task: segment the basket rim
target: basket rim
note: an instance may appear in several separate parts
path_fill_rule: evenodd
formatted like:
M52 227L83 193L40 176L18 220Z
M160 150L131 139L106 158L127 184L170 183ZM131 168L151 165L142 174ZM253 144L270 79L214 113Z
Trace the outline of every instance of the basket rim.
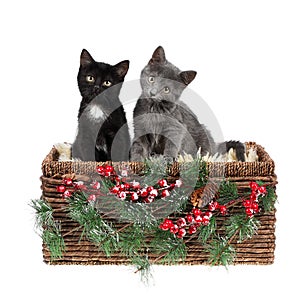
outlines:
M275 168L275 163L262 146L254 142L245 142L246 149L252 148L256 149L259 159L257 162L207 162L208 171L218 175L218 172L225 172L226 177L262 176L275 176L274 170ZM67 174L90 174L95 172L97 166L108 164L112 164L111 160L107 162L85 161L58 161L58 152L54 145L48 154L47 154L42 163L42 172L45 177L50 177ZM143 162L123 161L125 162L113 162L114 165L118 165L121 167L130 167L135 172L137 172L143 168ZM178 167L174 166L178 173Z

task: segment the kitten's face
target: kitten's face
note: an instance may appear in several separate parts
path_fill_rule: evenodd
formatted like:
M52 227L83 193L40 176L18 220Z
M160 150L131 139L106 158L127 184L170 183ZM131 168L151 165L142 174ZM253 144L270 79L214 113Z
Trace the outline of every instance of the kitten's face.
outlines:
M144 96L148 98L159 100L164 100L174 102L179 99L180 95L189 83L194 79L196 75L196 71L188 71L182 72L176 67L166 60L164 51L162 47L158 47L154 52L153 55L148 64L142 71L141 76L141 84Z
M88 52L87 50L83 50L81 54L80 61L80 66L78 75L77 79L80 92L83 98L90 101L98 95L112 86L123 82L124 78L127 73L129 66L129 60L123 61L114 66L104 63L96 62Z

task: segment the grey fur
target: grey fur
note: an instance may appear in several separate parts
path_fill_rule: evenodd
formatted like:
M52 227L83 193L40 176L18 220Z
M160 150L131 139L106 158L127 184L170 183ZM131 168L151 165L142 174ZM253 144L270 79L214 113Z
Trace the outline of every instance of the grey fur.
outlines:
M231 148L235 148L237 157L240 161L244 161L245 146L239 141L232 141L216 144L211 135L204 125L199 123L197 116L191 111L187 105L180 100L181 95L185 88L192 82L196 75L196 71L181 71L167 60L163 49L160 45L154 52L149 62L142 71L140 80L142 89L142 93L138 101L134 110L134 135L133 144L131 150L131 161L141 161L152 156L163 155L167 161L171 162L177 158L179 154L190 154L195 157L198 150L201 148L201 155L220 153L225 153ZM166 86L170 92L166 93Z

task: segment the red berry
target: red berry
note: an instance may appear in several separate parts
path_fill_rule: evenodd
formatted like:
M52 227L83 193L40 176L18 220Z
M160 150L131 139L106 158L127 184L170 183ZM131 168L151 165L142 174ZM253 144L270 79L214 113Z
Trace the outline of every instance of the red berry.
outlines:
M72 193L68 190L66 190L63 195L65 198L71 197Z
M195 225L191 225L189 228L189 234L193 234L197 231L197 227Z
M221 205L219 208L221 214L224 215L227 213L227 209L225 205Z
M96 170L99 174L103 176L104 172L104 167L102 166L97 166Z
M159 228L165 231L169 230L169 228L167 224L165 223L163 223L159 225Z
M170 194L171 193L167 190L163 190L161 194L162 197L168 197Z
M131 199L132 201L136 201L139 197L137 193L136 192L132 192L131 195Z
M258 189L259 193L264 195L264 193L265 195L267 191L265 186L260 186Z
M210 221L210 219L206 214L202 219L202 224L204 225L208 225Z
M144 200L145 203L152 203L154 201L154 197L149 195L150 196L147 196Z
M148 185L147 190L149 193L154 189L153 186L149 186Z
M179 229L177 225L175 224L173 224L170 228L170 232L174 234L176 234L177 233Z
M200 216L202 214L201 210L197 208L193 208L192 212L194 216Z
M63 183L68 186L71 186L73 184L73 180L70 178L65 178L64 180L63 178Z
M255 182L250 182L250 187L252 191L256 191L258 188L259 187L257 183Z
M192 223L194 221L194 217L190 214L189 213L186 217L186 219L188 223Z
M253 210L250 208L246 208L245 211L248 216L253 216Z
M186 234L186 230L184 228L180 228L178 231L177 236L179 238L183 238Z
M66 191L66 187L62 185L56 187L57 192L62 193L64 193Z
M156 197L158 196L158 193L157 189L153 189L150 193L151 196Z
M122 191L118 193L118 197L122 199L120 200L125 200L126 198L126 193L123 191Z
M201 224L202 220L203 220L201 216L199 214L197 217L196 215L194 219L197 224Z
M214 211L219 208L219 203L215 201L216 202L211 202L209 205L209 209L210 211Z
M148 195L147 189L145 188L144 188L140 190L140 193L141 197L147 197Z
M259 212L259 207L258 203L254 202L254 204L253 202L251 206L252 210L256 213Z
M105 171L108 172L112 173L114 170L114 168L112 166L108 165L105 167Z
M115 186L111 188L110 191L111 193L116 194L117 194L120 190L118 186Z
M179 218L176 223L178 223L176 224L180 227L186 226L186 220L183 218Z
M249 200L245 200L243 201L243 205L246 209L247 208L251 207L251 201Z
M250 196L250 201L252 201L252 202L257 200L257 197L256 192L252 192Z
M124 190L129 190L130 189L130 185L128 183L124 183Z
M173 183L172 182L169 186L169 190L173 190L175 188L175 184Z
M159 186L162 187L166 187L167 185L167 181L164 179L162 179L158 181Z

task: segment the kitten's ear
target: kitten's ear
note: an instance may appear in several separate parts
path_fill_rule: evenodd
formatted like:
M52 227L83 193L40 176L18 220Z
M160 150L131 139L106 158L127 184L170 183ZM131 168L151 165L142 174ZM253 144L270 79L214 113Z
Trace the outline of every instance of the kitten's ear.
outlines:
M181 79L185 85L187 85L191 83L194 79L197 73L196 71L184 71L179 74Z
M154 52L151 59L150 58L149 64L155 64L153 63L164 64L166 61L165 52L162 46L159 46Z
M81 66L85 66L89 64L94 62L94 60L90 54L86 49L83 49L81 53L80 60L80 64Z
M128 71L129 67L129 60L125 60L115 65L114 68L115 68L118 75L122 78L124 78Z

